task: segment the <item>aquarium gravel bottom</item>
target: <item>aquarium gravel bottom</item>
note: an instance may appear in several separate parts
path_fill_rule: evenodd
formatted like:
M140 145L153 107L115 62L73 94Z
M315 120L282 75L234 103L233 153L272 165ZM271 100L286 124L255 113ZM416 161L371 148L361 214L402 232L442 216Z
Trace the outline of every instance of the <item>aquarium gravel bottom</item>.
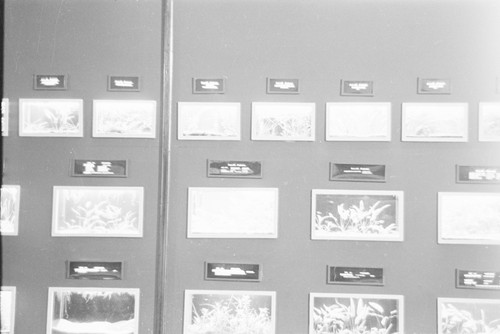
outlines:
M131 319L131 320L120 321L112 323L111 322L99 321L83 323L78 323L62 319L58 320L55 320L52 329L52 334L134 334L135 320Z

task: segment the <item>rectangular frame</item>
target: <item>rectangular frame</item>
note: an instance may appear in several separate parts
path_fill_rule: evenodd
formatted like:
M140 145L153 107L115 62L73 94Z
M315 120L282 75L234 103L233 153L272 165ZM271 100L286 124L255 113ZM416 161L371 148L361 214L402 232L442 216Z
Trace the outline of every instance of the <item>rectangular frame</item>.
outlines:
M84 125L83 116L83 100L79 99L19 99L19 136L34 137L83 137L83 129Z
M144 187L130 187L62 186L53 186L52 236L58 237L143 237L144 201Z
M335 163L331 162L330 167L329 180L332 181L363 182L386 182L386 165L370 164L347 164Z
M220 262L205 262L204 273L205 273L204 278L206 280L229 281L252 282L258 282L262 280L262 265L260 264L234 263Z
M215 78L211 79L201 78L192 78L192 94L225 94L225 78Z
M311 240L355 240L378 241L404 241L404 196L403 191L352 190L332 189L312 189L311 228ZM356 217L362 213L363 220L357 221Z
M255 333L276 334L276 291L270 291L217 290L185 290L183 326L183 334L212 333L218 333L223 331L216 326L224 326L224 333ZM202 309L207 310L204 313Z
M299 79L267 78L266 83L266 94L300 94Z
M316 293L310 293L309 300L309 334L317 334L336 333L327 330L337 323L339 329L352 330L345 333L365 333L366 328L377 329L376 333L382 333L391 334L404 333L404 296L400 295L378 294ZM384 322L379 319L386 319Z
M369 97L374 96L374 82L367 80L341 80L341 90L340 95L345 96L364 96Z
M223 187L189 187L188 192L188 203L187 234L188 238L277 238L278 232L278 188L245 188Z
M2 98L1 105L1 128L2 136L8 136L9 134L9 112L10 106L9 99L7 98Z
M156 101L152 100L93 100L93 113L92 136L98 138L156 138L156 124L157 112Z
M18 236L19 224L20 201L21 199L21 189L20 185L7 185L3 184L0 189L1 210L0 217L0 234L3 236Z
M489 184L496 184L500 183L500 166L468 166L456 165L456 183L466 183Z
M178 140L218 140L239 141L241 138L241 104L236 102L178 102L178 117L177 136Z
M136 288L73 287L49 287L48 294L47 325L46 334L65 333L92 333L97 328L104 333L111 333L118 332L134 334L139 334L139 308L140 290ZM78 307L67 306L75 303Z
M16 297L16 286L0 286L0 332L3 334L15 334Z
M124 178L128 177L128 160L106 160L84 159L72 159L70 167L70 175L73 177L113 177Z
M34 90L67 90L68 86L68 76L63 74L57 75L52 75L36 74L32 76L34 80L33 87Z
M339 266L327 266L327 284L342 285L374 286L384 286L384 268L353 267Z
M140 85L141 81L139 76L124 76L108 75L107 82L107 90L113 92L136 92L140 91Z
M432 94L447 95L451 94L451 80L446 78L447 79L425 78L418 78L418 85L417 94Z
M421 142L468 142L468 103L402 103L402 130L401 128L402 141Z
M478 119L478 140L481 142L500 142L500 103L496 102L479 102Z
M500 229L498 228L500 221L500 193L460 192L438 192L438 243L443 244L476 244L493 245L500 244Z
M495 327L489 327L491 322L500 322L500 299L459 298L443 298L441 297L437 299L437 314L438 318L437 331L438 334L454 333L461 333L462 326L466 324L468 328L482 327L482 331L473 333L494 333ZM446 324L446 328L442 328L444 324Z
M262 161L253 161L231 160L213 160L207 159L207 177L212 178L262 178Z
M328 102L326 105L326 119L325 130L326 134L325 141L391 141L391 128L392 108L390 102Z
M270 102L252 102L252 121L251 140L274 141L315 141L315 128L316 110L315 103L292 103Z
M66 279L104 280L122 280L124 263L123 261L72 261L68 260L66 263Z
M455 276L456 288L463 289L500 290L500 271L492 271L467 270L455 269Z

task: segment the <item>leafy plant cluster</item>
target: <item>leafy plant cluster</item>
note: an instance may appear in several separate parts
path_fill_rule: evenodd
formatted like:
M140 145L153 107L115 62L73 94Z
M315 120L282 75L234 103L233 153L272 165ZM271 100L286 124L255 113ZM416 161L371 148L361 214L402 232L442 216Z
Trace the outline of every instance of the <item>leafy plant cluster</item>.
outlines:
M146 133L152 131L153 127L152 121L147 119L139 112L134 113L131 112L127 113L111 113L105 116L102 122L101 127L101 131L105 133Z
M30 132L41 132L64 133L78 132L78 123L79 121L77 115L70 111L62 110L44 109L43 112L44 118L36 120L37 121L26 124L25 129Z
M398 334L397 324L398 310L393 310L387 313L381 305L372 301L365 302L363 299L359 299L356 304L355 299L351 298L348 306L335 299L335 303L331 305L323 305L320 307L314 307L313 322L314 330L316 334L324 334L328 333L343 334Z
M269 308L255 308L251 306L251 298L247 295L241 296L230 296L228 299L211 303L201 304L199 312L194 304L193 307L193 319L188 331L189 334L272 334L271 314Z
M108 200L103 200L96 204L95 204L90 201L86 201L84 204L71 207L71 210L74 214L72 218L65 222L65 226L69 229L75 230L92 231L100 231L105 232L134 230L136 225L137 218L134 212L130 211L122 214L122 208L112 204Z
M320 231L332 233L340 232L368 234L389 234L395 232L397 227L394 223L384 226L385 222L383 219L378 219L379 215L387 208L391 206L387 204L380 207L380 200L368 208L365 207L363 200L360 200L359 205L352 205L347 209L344 208L344 202L337 206L337 216L329 212L324 216L321 212L316 212L315 228Z
M61 318L79 323L84 322L101 321L105 321L113 323L120 321L133 319L135 310L134 303L134 296L127 293L122 293L102 291L94 292L61 292L57 294L58 307L62 307Z
M2 228L11 226L13 224L16 217L16 204L15 200L14 195L9 189L3 188L1 190L1 204L0 221Z
M443 334L500 334L500 319L487 320L484 310L480 309L480 319L475 319L472 313L466 310L462 310L451 304L444 304L442 307L441 326Z
M311 136L311 129L310 120L305 118L301 119L295 118L287 118L269 117L261 120L261 133L264 134L277 136L284 137L307 136Z

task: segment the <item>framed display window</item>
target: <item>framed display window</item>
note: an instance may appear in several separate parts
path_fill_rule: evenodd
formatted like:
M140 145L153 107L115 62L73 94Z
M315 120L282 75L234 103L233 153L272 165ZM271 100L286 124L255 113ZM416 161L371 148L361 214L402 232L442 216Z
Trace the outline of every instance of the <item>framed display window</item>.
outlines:
M383 241L403 241L404 237L403 208L404 208L403 191L348 190L328 189L312 189L311 238L318 240L360 240Z
M184 318L184 325L183 334L236 333L275 334L276 314L276 293L272 291L206 290L185 290Z
M500 299L456 298L438 298L438 325L437 334L458 333L495 333L498 329L498 323L500 323Z
M52 236L63 237L142 237L143 231L143 205L144 189L140 187L96 187L74 186L54 186L53 203Z
M372 103L367 102L363 103L326 103L326 141L391 141L391 103L381 102Z
M500 193L455 192L438 192L438 242L444 244L500 244Z
M224 102L178 102L178 140L224 140L237 141L241 139L241 126L240 121L241 107L240 103Z
M83 137L83 100L79 99L19 99L19 135L30 137Z
M139 305L140 290L133 288L71 287L49 287L47 322L47 334L64 333L122 333L139 334L138 328L139 324Z
M156 101L150 100L93 100L93 137L124 138L155 138L156 134Z
M20 185L1 185L1 198L0 229L0 233L5 236L10 235L18 235L19 223L19 216L21 189Z
M8 136L9 132L9 106L10 108L9 99L7 98L2 98L1 105L1 120L2 136Z
M278 228L278 188L242 188L220 187L191 187L188 191L188 238L277 238Z
M468 103L403 103L402 108L402 141L427 142L464 142L468 141Z
M310 293L310 299L309 334L344 333L376 333L393 334L404 333L404 297L399 295L359 294L333 293Z
M252 140L287 141L315 141L315 103L291 103L269 102L252 102L252 127L251 136Z
M479 102L478 123L478 140L482 142L500 142L500 103Z
M1 286L0 291L0 333L5 334L15 334L15 321L16 299L16 286Z

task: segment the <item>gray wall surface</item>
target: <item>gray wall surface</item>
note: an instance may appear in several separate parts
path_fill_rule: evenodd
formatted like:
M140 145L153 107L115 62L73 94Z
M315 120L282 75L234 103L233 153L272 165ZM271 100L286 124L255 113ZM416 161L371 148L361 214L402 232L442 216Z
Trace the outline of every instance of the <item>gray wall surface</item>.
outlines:
M277 291L277 333L302 334L308 331L309 292L396 294L405 295L405 333L431 334L436 332L437 297L499 298L499 292L455 289L455 268L487 268L498 271L499 246L457 245L438 245L437 240L437 191L495 192L498 186L455 184L455 165L499 165L500 159L498 143L477 142L478 101L500 101L494 82L500 71L500 46L496 42L500 37L500 4L495 1L299 1L222 1L185 0L174 2L174 38L173 125L168 265L172 269L167 277L170 308L168 314L172 333L180 333L183 313L183 290L191 289ZM405 242L323 241L311 240L311 189L403 190L405 195ZM279 187L279 239L186 239L187 187ZM469 141L465 143L418 143L400 141L401 107L402 102L469 102ZM388 142L325 142L325 102L369 102L392 102L392 140ZM316 140L311 142L250 141L251 117L251 102L316 102ZM180 141L176 139L176 102L240 102L242 106L242 141ZM326 265L384 267L387 282L384 287L326 285ZM264 275L261 283L204 281L203 276L203 261L225 262L262 263ZM333 182L328 179L329 162L386 164L387 168L387 183ZM206 159L225 160L261 160L264 166L262 179L206 178ZM430 78L450 78L453 86L451 95L417 95L417 77ZM374 80L375 97L348 97L339 95L341 80ZM226 93L221 95L191 94L192 77L207 78L226 78ZM299 78L301 91L298 95L266 95L266 82L268 78Z
M3 184L19 184L21 188L19 236L2 236L3 284L17 286L16 333L45 333L48 287L103 287L140 288L140 333L153 333L155 296L156 248L158 217L159 139L120 139L92 137L92 99L137 99L158 101L157 115L160 116L161 78L161 1L48 1L26 0L22 1L5 1L4 60L4 87L3 96L10 99L10 129L8 137L3 137L3 153L5 160ZM144 186L144 236L140 238L51 237L52 186ZM84 101L84 136L80 138L18 137L18 102L19 98L78 98ZM69 280L65 278L66 260L124 261L124 279L120 281ZM83 178L70 176L70 163L72 159L128 159L129 178ZM33 91L33 74L68 74L69 88L64 91ZM142 78L141 92L107 92L107 75L136 75Z
M10 133L3 140L4 169L3 184L21 184L21 204L19 236L2 236L2 284L17 286L16 333L43 333L47 316L47 291L49 287L82 286L141 288L140 333L153 333L154 321L161 315L155 307L155 297L164 294L165 308L164 333L182 333L185 289L277 291L276 334L307 334L310 292L404 295L405 333L428 334L437 332L437 297L500 298L500 291L455 289L455 268L500 271L498 245L441 245L437 243L437 193L442 191L499 192L495 185L461 184L455 183L455 164L500 166L499 144L477 141L478 102L500 102L495 83L500 74L500 3L495 0L427 1L303 0L173 0L173 102L170 147L162 147L159 136L155 139L108 139L91 137L92 99L148 99L158 101L158 135L162 126L162 86L162 2L158 0L81 1L9 0L5 2L4 36L4 97L10 98ZM51 238L52 187L57 185L94 186L143 186L145 190L144 237L139 239L119 238ZM404 190L405 241L395 242L311 240L311 189ZM277 239L187 239L187 187L279 187L279 230ZM405 102L465 102L469 104L469 140L465 143L420 143L400 141L401 104ZM392 140L388 142L325 142L325 104L329 102L390 102L392 106ZM38 138L18 136L18 98L80 98L84 100L84 138ZM251 102L316 102L316 141L312 142L250 141ZM242 106L242 139L238 141L177 141L177 102L240 102ZM125 260L125 279L121 281L72 281L65 279L65 260ZM158 213L161 176L160 153L170 153L165 292L157 288L158 232L162 230ZM383 287L326 285L326 265L383 267L387 279ZM204 281L204 261L261 263L264 271L263 281L257 283ZM74 178L69 175L70 160L75 159L129 159L130 175L125 179ZM329 162L386 164L387 183L333 182L328 179ZM263 179L206 178L206 159L263 161ZM33 74L69 74L69 88L65 91L33 91ZM120 93L105 90L108 75L140 75L143 84L140 92ZM227 78L225 95L192 95L192 77ZM417 95L417 77L451 79L453 87L451 95ZM374 80L375 97L340 97L340 80ZM301 90L299 95L266 95L267 77L300 79Z

